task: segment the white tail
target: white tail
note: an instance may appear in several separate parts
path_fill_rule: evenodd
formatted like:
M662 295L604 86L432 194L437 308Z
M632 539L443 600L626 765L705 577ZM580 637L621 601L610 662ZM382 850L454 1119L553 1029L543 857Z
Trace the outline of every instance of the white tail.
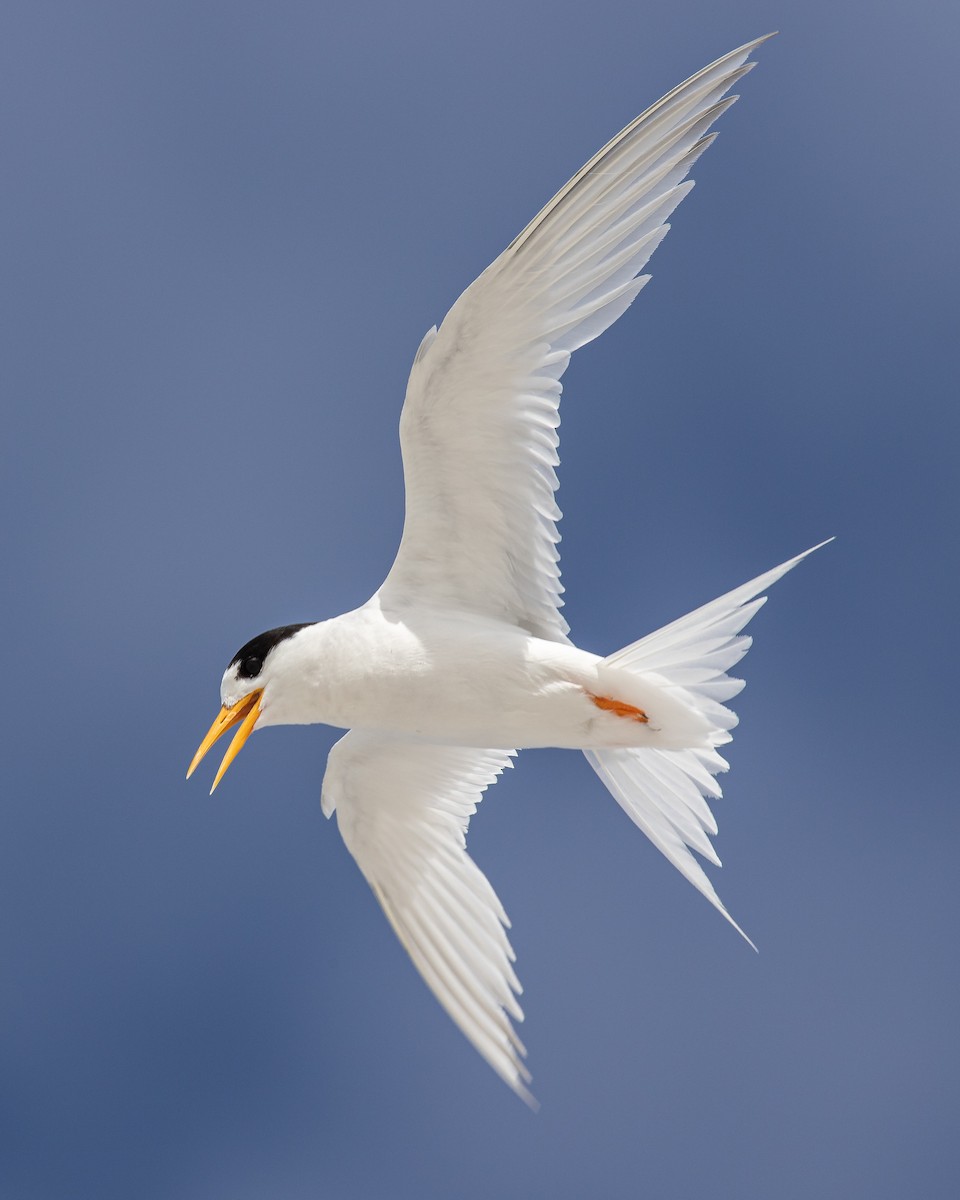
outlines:
M609 656L603 662L617 668L660 674L679 700L698 711L711 726L703 748L678 750L643 748L590 750L583 753L625 812L679 871L716 907L750 944L754 945L725 909L708 877L692 854L691 848L716 865L721 865L707 834L716 834L718 828L705 798L720 798L721 790L713 776L729 767L715 748L730 740L738 718L724 703L740 692L745 682L725 674L748 650L753 639L740 633L767 599L761 593L826 541Z

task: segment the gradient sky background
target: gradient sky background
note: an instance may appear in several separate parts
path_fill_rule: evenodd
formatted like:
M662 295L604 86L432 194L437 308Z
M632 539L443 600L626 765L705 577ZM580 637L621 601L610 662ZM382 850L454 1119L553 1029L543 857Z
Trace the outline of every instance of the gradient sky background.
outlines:
M1 1193L12 1200L312 1200L648 1197L654 1200L954 1197L958 1194L957 723L957 4L924 0L646 3L324 4L16 0L6 6L0 60L3 246L4 828L0 846ZM212 764L187 786L183 770L218 706L219 675L239 644L266 627L331 615L365 600L390 564L403 518L396 426L408 367L421 335L581 163L642 108L709 60L774 27L783 33L764 48L653 265L654 280L620 324L578 355L566 378L561 502L567 614L580 645L605 653L833 533L838 539L778 585L758 619L720 816L720 895L761 948L757 957L633 828L578 754L529 752L483 801L469 843L512 914L539 1115L528 1113L475 1054L424 989L318 802L331 729L276 729L256 736L211 799Z

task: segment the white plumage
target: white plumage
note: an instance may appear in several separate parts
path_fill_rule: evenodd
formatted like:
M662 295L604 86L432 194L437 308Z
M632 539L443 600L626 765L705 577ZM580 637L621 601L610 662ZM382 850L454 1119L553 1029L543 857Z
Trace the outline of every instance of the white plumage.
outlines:
M498 1074L529 1101L524 1052L510 1021L522 1019L505 912L488 881L466 853L466 827L484 791L523 747L548 745L581 749L631 819L729 921L729 916L691 850L720 865L708 837L718 829L707 802L721 795L714 776L727 766L718 752L737 720L726 704L744 685L726 674L750 646L741 631L763 602L762 592L799 561L802 555L604 659L574 647L562 616L555 503L560 381L574 350L597 336L623 313L650 277L640 273L669 228L666 220L692 186L686 173L714 138L708 129L735 98L727 92L753 66L747 60L760 38L706 67L627 126L568 183L425 336L413 362L401 420L407 516L397 557L380 590L361 608L334 619L260 634L238 653L222 678L222 712L199 750L190 771L220 734L241 723L214 786L252 729L268 724L325 722L350 730L330 753L321 798L410 956L443 1007Z
M543 638L562 639L569 629L561 614L555 501L560 382L573 351L598 336L625 311L651 276L639 274L670 228L666 220L693 186L686 173L714 138L706 130L736 98L723 95L753 67L746 61L762 38L720 59L675 89L618 134L572 179L480 277L458 298L438 330L426 334L411 371L401 422L407 518L398 556L380 592L385 601L436 605L506 619Z

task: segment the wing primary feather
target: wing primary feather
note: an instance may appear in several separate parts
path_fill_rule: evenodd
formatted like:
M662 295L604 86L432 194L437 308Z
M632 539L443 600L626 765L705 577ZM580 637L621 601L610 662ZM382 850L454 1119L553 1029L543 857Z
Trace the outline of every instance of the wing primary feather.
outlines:
M631 162L626 180L620 174L608 179L605 174L600 176L595 186L584 195L573 193L554 211L552 223L540 233L540 240L545 242L537 254L549 254L551 261L562 262L567 245L578 231L592 227L600 216L610 223L626 212L639 196L647 196L652 190L655 197L677 185L703 151L706 131L739 97L731 96L715 105L707 112L691 118L687 126L672 134L667 145L656 144L637 163Z
M720 58L679 85L632 121L592 157L532 220L511 244L508 250L515 250L531 238L535 231L544 227L549 217L581 183L583 179L590 175L625 138L630 138L639 127L655 130L655 121L660 117L666 118L675 113L685 96L695 102L697 95L706 92L719 74L724 77L732 76L755 48L774 35L770 33ZM730 78L729 87L736 81Z

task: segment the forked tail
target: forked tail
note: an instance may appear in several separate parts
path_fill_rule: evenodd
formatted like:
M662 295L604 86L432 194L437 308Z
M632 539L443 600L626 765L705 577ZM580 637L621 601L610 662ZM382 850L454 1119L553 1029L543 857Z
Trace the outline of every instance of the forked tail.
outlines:
M753 640L740 632L767 600L761 593L826 541L798 556L609 656L603 662L622 669L658 673L680 700L704 716L711 727L703 748L676 750L648 748L585 750L586 758L626 813L678 870L719 910L752 946L752 942L729 914L691 850L717 865L721 865L708 836L718 831L707 801L722 796L714 776L729 766L715 748L730 740L738 718L725 704L743 688L745 682L725 674L748 650Z

